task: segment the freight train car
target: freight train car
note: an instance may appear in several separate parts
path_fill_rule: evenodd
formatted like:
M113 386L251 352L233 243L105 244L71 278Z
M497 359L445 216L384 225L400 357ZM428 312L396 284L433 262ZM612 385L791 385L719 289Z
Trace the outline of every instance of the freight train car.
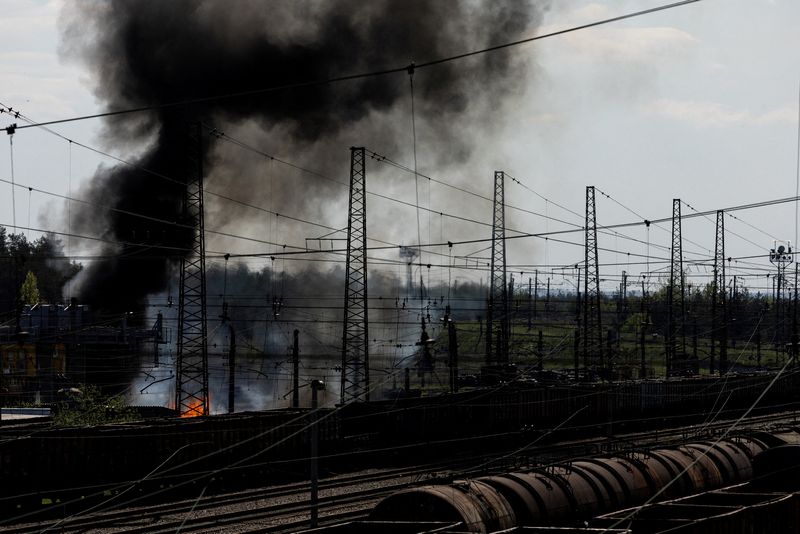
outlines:
M671 448L659 449L636 455L588 458L539 469L459 481L446 485L425 486L399 491L381 501L370 513L370 521L429 521L461 523L461 531L487 533L528 525L575 525L599 514L644 503L652 499L661 500L698 493L749 480L753 477L753 458L771 446L756 436L738 436L714 442L699 442ZM795 443L799 437L795 430L772 435L772 443Z
M733 375L722 377L711 377L587 384L539 385L509 383L490 389L483 389L431 398L409 398L366 403L355 403L343 407L340 416L344 440L391 444L422 444L429 450L438 442L462 438L461 446L490 437L497 446L505 439L513 440L521 432L545 432L558 427L562 438L566 433L591 434L643 429L701 421L709 417L732 416L749 407L762 392L768 390L754 412L780 405L790 409L798 406L800 374L794 371L782 373L773 384L774 374Z
M324 471L327 454L338 469L376 465L420 463L460 453L490 453L506 446L517 446L542 436L557 439L676 425L740 413L770 386L758 405L761 410L788 409L797 406L800 376L796 371L779 375L751 375L618 383L544 386L512 383L450 395L353 404L319 413L321 467ZM311 418L307 410L279 410L188 419L172 419L86 428L54 428L26 425L0 426L0 511L32 508L47 500L65 499L66 488L98 487L79 491L78 496L129 487L129 481L138 481L129 494L157 492L194 480L213 481L212 486L220 489L252 484L263 484L306 475Z

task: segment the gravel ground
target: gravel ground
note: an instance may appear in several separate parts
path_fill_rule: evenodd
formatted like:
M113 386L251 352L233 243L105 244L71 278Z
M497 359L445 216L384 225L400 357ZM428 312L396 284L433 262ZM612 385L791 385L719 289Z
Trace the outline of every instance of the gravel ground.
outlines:
M147 516L137 521L134 517L127 517L119 526L90 528L83 526L70 527L69 521L46 531L59 533L114 534L128 532L132 530L145 528L154 530L174 522L181 522L185 520L207 519L224 514L256 511L269 506L284 505L295 503L301 505L308 502L310 495L308 490L299 490L289 495L270 497L257 497L258 489L222 494L229 497L254 496L242 502L216 505L205 502L211 498L205 498L198 500L190 499L175 504L192 505L196 503L196 508L190 512L171 513L165 512L155 521ZM348 483L343 480L344 485L319 490L319 498L346 496L355 492L369 491L395 487L399 484L408 484L420 481L420 476L400 476L385 480L352 482ZM241 533L256 529L309 520L308 511L288 513L274 518L252 521L244 520L234 526L220 527L204 530L204 532L227 533ZM369 510L379 499L365 498L355 504L342 504L334 508L320 509L319 515L320 521L332 514L348 511ZM328 478L320 481L328 483L358 475L372 475L379 476L387 470L372 469ZM27 527L46 527L47 523L18 524L6 529L0 529L0 532L15 532ZM144 514L152 510L149 505L115 510L109 513L121 511ZM260 492L267 494L288 486L262 487ZM93 513L92 517L102 522L105 513ZM185 531L192 531L187 524ZM287 532L297 529L288 528ZM85 517L77 515L77 519ZM219 498L221 494L212 497Z

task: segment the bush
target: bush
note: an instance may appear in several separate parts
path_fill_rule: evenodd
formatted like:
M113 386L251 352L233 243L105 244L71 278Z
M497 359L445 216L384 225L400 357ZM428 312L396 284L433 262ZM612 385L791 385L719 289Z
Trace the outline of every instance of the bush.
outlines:
M139 418L135 409L127 405L121 396L105 396L98 387L93 385L84 385L79 388L68 390L65 394L66 400L59 402L53 418L54 426L88 426L131 421Z

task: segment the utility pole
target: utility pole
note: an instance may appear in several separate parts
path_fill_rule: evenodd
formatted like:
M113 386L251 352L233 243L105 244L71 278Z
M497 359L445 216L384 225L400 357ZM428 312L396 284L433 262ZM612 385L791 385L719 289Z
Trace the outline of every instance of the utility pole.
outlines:
M594 186L586 186L585 234L585 265L583 315L584 321L583 335L584 349L584 359L604 375L606 368L603 355L603 333L601 321L601 302L597 236L596 217L595 190Z
M532 282L529 276L528 285L528 303L527 326L527 330L530 331L532 327Z
M537 367L539 373L543 372L543 331L539 329L538 333L537 348L537 356L538 360Z
M642 279L641 283L642 289L642 295L640 303L640 313L642 316L642 322L640 326L640 378L645 378L646 374L646 349L645 345L646 339L646 329L649 322L649 310L647 306L647 296L645 284L645 275L642 275Z
M762 360L761 347L761 334L759 330L757 330L755 335L755 339L757 354L757 365L760 369Z
M580 328L574 330L573 355L574 353L574 379L577 383L579 381L580 373L579 374L580 366L580 349L581 341Z
M293 332L293 346L292 353L293 375L292 402L292 408L299 408L299 330L295 329Z
M220 316L222 325L228 324L229 334L229 340L228 363L229 370L228 391L228 413L235 413L235 383L236 361L236 347L235 330L230 318L228 311L228 304L224 299L225 290L223 290L222 314ZM229 258L228 254L225 255L226 263ZM226 264L226 280L227 278L227 262Z
M723 376L727 371L727 324L728 320L727 309L727 290L725 270L725 244L724 211L717 210L714 268L714 279L712 302L712 347L715 339L719 339L719 373Z
M668 288L668 324L666 340L665 361L666 375L671 377L676 371L676 364L678 359L685 360L685 307L684 278L682 262L681 204L680 199L673 199L671 260L670 269L670 278ZM680 345L676 336L681 335Z
M547 279L546 294L545 311L547 314L550 310L550 277L548 277Z
M235 330L232 323L227 326L229 326L229 354L228 358L229 370L228 407L229 413L235 413L235 385L236 363L236 343Z
M370 380L369 373L368 324L367 261L366 190L365 151L364 147L351 147L351 161L348 218L346 269L341 382L341 404L369 400Z
M209 416L207 328L206 285L204 227L202 126L194 122L189 127L187 138L187 155L188 164L183 212L184 221L194 227L190 249L181 259L177 354L176 392L175 407L181 417Z
M518 315L519 309L518 299L516 297L514 280L514 276L512 273L509 277L507 297L507 326L506 324L507 331L505 344L508 352L510 351L512 340L514 322Z
M451 317L451 310L449 305L447 305L444 320L448 334L448 354L449 382L450 392L454 393L458 391L458 350L456 326Z
M579 341L582 327L582 299L580 287L581 287L580 265L576 264L575 266L577 273L576 296L575 321L576 326L575 331L576 335L575 340ZM580 345L576 345L575 352L576 374L579 363L579 358L578 354L580 349ZM583 366L585 370L588 370L588 363L584 355ZM577 373L576 375L576 381L577 379Z
M489 300L487 312L486 361L488 366L508 364L509 321L508 314L508 288L506 278L506 253L504 211L504 171L494 171L494 200L492 238L491 269L489 291Z
M156 321L153 327L153 363L154 367L159 367L160 363L159 352L159 345L165 343L164 337L163 320L163 315L161 311L158 311Z
M793 363L793 367L797 367L798 363L798 345L800 342L800 336L798 333L797 315L798 297L798 262L795 262L794 285L794 290L792 312L793 316L792 321L792 331L791 340Z
M422 377L422 384L424 387L424 381L425 373L431 373L433 370L433 357L430 350L430 346L434 341L429 335L426 330L426 321L425 317L421 317L421 333L420 340L414 344L417 346L422 347L422 355L418 362L418 376Z
M310 470L310 524L312 528L316 528L318 524L318 442L318 422L319 418L318 411L318 392L324 390L325 385L323 381L317 380L311 382L312 397L311 446L310 457L311 455Z
M777 266L777 277L775 281L776 327L777 346L780 351L785 351L784 326L784 322L786 315L782 295L785 284L785 272L786 268L793 260L793 254L791 242L781 243L775 240L773 248L770 251L770 262Z
M729 340L731 337L736 338L738 332L736 328L739 320L739 282L736 280L740 277L734 274L732 277L732 286L727 314L727 323L729 327L727 333ZM731 263L731 258L728 258L728 272L732 272ZM735 338L733 343L735 344Z
M618 355L621 350L621 339L623 323L627 314L627 272L622 270L622 275L619 292L617 306L616 337L616 348Z

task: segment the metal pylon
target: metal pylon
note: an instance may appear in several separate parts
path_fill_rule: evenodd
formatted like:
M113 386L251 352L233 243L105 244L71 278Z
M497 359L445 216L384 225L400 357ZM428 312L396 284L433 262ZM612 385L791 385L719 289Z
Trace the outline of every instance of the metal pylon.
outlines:
M603 336L601 320L601 302L596 219L595 186L586 186L585 244L585 269L583 309L583 354L585 364L598 370L602 373L605 369L605 364L603 352Z
M194 226L191 249L181 260L177 354L176 408L182 417L209 415L207 331L206 316L206 286L203 195L202 129L199 123L190 124L187 139L187 170L184 209L184 221Z
M680 199L673 199L672 235L670 277L667 289L668 295L668 324L666 340L666 371L667 377L675 372L674 367L678 359L685 359L685 300L684 277L682 262L681 204Z
M504 364L508 362L508 343L510 335L509 324L508 286L506 276L506 253L504 211L504 171L494 171L494 196L491 265L487 318L486 355L487 365L493 365Z
M725 268L724 211L718 210L716 216L716 228L714 270L714 280L712 288L712 342L719 339L719 373L724 374L727 370L727 325L728 321L727 310L727 290ZM710 371L714 372L712 359Z
M365 149L361 147L351 147L351 165L348 222L346 272L344 310L341 389L341 404L369 400L368 312L367 277L365 161Z

